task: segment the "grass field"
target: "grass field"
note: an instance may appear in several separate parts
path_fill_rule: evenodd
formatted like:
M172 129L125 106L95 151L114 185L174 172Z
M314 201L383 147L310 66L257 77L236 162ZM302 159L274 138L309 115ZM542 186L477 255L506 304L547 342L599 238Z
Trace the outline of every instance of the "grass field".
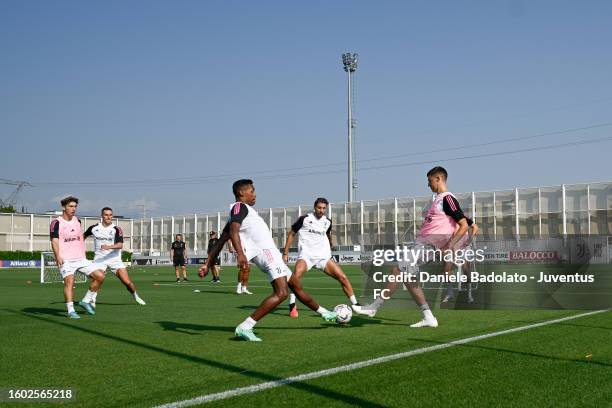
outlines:
M410 329L407 325L421 319L415 307L399 307L408 294L399 292L400 299L373 318L354 316L350 325L344 327L324 322L319 316L301 306L299 319L290 319L285 305L263 320L255 328L263 343L248 343L235 338L232 331L270 291L265 275L254 268L251 276L250 295L235 295L235 268L223 268L221 285L198 280L195 267L190 269L191 283L174 284L172 267L133 267L129 272L147 306L137 306L116 278L109 274L98 299L97 316L89 316L77 308L82 318L77 321L66 319L61 284L38 284L38 270L0 270L0 347L1 355L0 388L75 388L76 400L62 404L71 407L149 407L225 391L376 358L578 314L585 311L525 310L452 310L435 308L440 326L434 329ZM417 406L421 407L546 406L564 407L587 406L612 406L612 312L606 312L474 341L374 365L211 402L210 406L325 406ZM304 279L305 288L323 305L329 308L347 301L337 283L314 269ZM345 268L359 293L361 273L357 267ZM5 406L57 406L57 403L13 403ZM74 291L78 300L84 294L85 286L80 283Z

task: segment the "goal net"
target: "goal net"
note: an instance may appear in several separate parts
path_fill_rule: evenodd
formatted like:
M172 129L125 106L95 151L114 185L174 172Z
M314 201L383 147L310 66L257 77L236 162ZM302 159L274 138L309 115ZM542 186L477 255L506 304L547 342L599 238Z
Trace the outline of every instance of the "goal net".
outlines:
M56 263L54 255L52 252L42 252L41 255L40 280L41 283L49 283L64 282L62 277L59 269ZM75 275L74 283L81 283L87 281L87 276L82 273L77 271Z

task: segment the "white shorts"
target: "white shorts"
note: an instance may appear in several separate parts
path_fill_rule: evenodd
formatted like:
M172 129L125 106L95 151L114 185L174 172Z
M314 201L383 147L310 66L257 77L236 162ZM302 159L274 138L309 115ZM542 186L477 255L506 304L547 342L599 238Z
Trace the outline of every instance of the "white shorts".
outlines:
M74 275L78 271L88 276L92 273L97 270L104 270L105 267L97 264L89 260L85 259L79 260L69 260L65 261L60 268L60 272L63 278L64 278L70 275Z
M96 259L95 258L93 262L103 267L104 272L105 271L107 267L111 269L112 273L116 275L118 269L126 269L126 265L122 262L121 258L116 257L114 258L110 258L106 259L102 258Z
M331 258L330 256L322 257L313 257L307 254L298 254L298 260L303 260L307 266L307 270L313 269L313 267L324 271L327 264Z
M276 248L269 249L262 249L259 254L251 260L263 271L268 274L270 282L281 277L286 277L288 281L292 274L292 272L283 261L280 251Z

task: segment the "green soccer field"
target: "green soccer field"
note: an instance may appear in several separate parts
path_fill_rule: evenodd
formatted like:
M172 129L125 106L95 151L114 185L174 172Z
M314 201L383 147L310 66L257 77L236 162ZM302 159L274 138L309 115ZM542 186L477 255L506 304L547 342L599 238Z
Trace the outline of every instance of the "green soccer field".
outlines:
M583 313L587 311L526 310L433 310L441 324L438 328L412 329L407 325L420 320L420 312L409 303L407 292L399 292L397 299L373 318L355 316L347 327L328 323L301 305L299 319L289 319L286 304L262 320L255 328L263 343L249 343L234 338L234 329L271 290L265 275L253 267L249 287L253 295L235 295L236 269L223 268L221 284L210 284L210 274L205 281L198 280L195 266L189 269L191 281L175 285L173 267L131 267L129 272L147 306L138 306L117 279L110 273L98 297L97 316L88 316L77 305L81 320L66 319L61 284L38 284L38 270L0 270L0 348L1 354L0 389L71 388L77 392L75 400L60 405L72 407L150 407L218 393L422 348L422 353L363 367L218 400L205 405L218 406L314 406L419 407L548 406L611 406L612 396L612 312L606 312L481 339L470 338ZM347 301L337 282L314 270L305 275L304 286L325 308ZM362 282L361 271L356 267L345 268L359 294ZM55 406L59 403L13 403L5 406ZM83 296L86 286L78 283L75 293L76 300ZM467 343L448 347L448 341L470 339ZM443 292L430 291L429 296L439 298Z

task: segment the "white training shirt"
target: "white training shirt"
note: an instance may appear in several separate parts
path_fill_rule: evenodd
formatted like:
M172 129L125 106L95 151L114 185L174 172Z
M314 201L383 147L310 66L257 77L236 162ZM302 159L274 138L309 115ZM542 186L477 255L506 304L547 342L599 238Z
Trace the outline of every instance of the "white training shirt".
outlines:
M254 208L244 203L237 202L230 205L230 218L225 228L229 229L229 225L233 222L239 223L240 227L239 234L246 258L250 260L257 255L264 249L278 248L272 237L272 232L261 216L260 217Z
M104 258L104 259L121 258L121 249L105 250L100 249L102 245L112 245L123 241L123 232L121 228L111 223L109 226L106 227L100 223L90 226L84 234L84 237L92 236L94 239L94 245L95 259Z
M299 255L305 254L313 258L321 258L325 259L331 257L331 249L329 240L327 234L331 232L332 225L332 221L325 215L318 219L313 212L298 218L296 222L291 227L293 231L298 234L298 247Z

